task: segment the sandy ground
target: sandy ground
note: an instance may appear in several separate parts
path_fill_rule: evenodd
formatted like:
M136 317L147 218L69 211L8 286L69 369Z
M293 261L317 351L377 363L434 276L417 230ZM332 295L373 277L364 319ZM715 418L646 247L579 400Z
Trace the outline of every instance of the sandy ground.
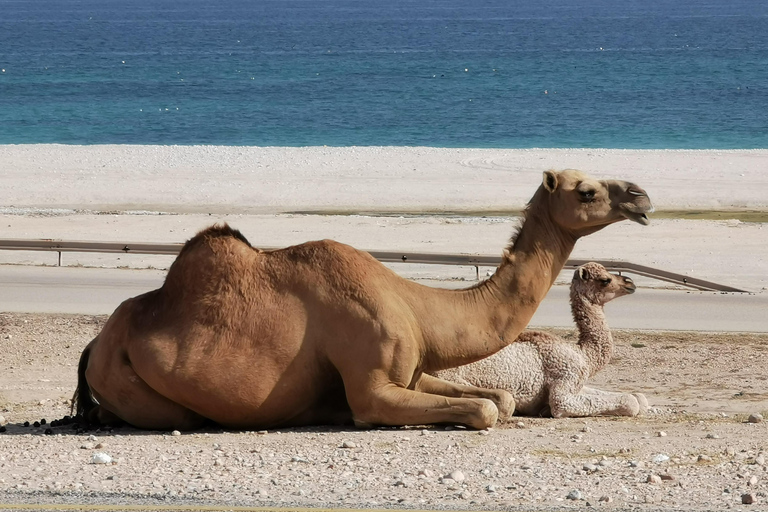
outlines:
M126 429L78 433L69 427L23 427L23 421L62 418L74 388L76 361L83 346L99 331L105 317L0 314L0 413L9 424L0 436L0 503L59 502L249 505L538 510L582 509L586 506L625 510L768 510L768 422L748 423L749 414L768 416L768 385L763 357L768 349L767 335L630 331L616 333L617 355L592 383L598 388L646 393L653 409L642 418L558 420L526 417L485 432L429 427L364 431L318 428L259 433L205 431L182 435ZM744 211L768 212L768 151L474 150L418 148L266 148L88 146L40 146L0 146L0 238L181 242L213 221L226 220L242 230L254 245L280 246L318 238L334 238L362 248L498 254L515 225L511 215L528 201L545 169L577 167L600 177L628 179L645 187L659 210L728 211L727 220L654 219L648 228L624 222L578 242L573 258L621 259L765 293L768 288L768 233L764 223L739 221ZM166 267L168 259L138 256L116 261L114 256L65 255L65 264ZM53 264L53 254L0 252L0 263ZM90 464L99 451L114 458L111 464ZM742 495L749 495L754 504L742 504ZM327 212L365 214L327 216ZM463 215L427 215L447 211Z

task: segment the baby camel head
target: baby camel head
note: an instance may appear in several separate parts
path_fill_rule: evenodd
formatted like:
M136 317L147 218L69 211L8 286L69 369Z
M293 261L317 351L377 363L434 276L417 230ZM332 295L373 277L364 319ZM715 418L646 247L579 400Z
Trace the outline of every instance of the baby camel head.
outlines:
M538 195L543 203L544 202L554 223L577 238L593 233L612 223L627 219L643 225L649 225L648 213L652 213L654 209L646 192L634 183L616 180L598 180L580 171L570 169L561 171L544 171L543 182Z
M631 279L627 277L611 274L604 266L594 262L589 262L577 268L574 274L571 286L571 298L578 297L591 303L601 306L615 298L634 293L637 288Z

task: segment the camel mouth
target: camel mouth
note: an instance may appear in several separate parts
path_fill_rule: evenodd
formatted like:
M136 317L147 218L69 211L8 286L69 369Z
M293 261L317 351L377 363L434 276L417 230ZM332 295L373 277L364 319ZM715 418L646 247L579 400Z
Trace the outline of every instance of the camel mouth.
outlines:
M622 212L625 218L629 220L637 223L643 225L650 225L650 220L645 213L639 213L627 211L626 210Z

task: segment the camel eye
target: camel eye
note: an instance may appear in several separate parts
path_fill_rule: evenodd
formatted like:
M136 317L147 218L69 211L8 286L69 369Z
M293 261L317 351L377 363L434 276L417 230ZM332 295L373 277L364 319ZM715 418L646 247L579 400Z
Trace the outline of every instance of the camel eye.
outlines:
M595 190L590 189L589 190L579 191L581 201L586 203L587 202L591 202L594 198L595 194Z
M600 281L603 286L608 286L611 282L612 280L609 278L605 278L607 279L601 279Z

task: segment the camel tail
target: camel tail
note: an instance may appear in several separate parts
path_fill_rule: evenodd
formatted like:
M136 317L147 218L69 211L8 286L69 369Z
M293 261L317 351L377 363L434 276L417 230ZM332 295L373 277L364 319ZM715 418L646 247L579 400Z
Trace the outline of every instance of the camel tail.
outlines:
M91 347L87 346L83 351L80 358L78 366L78 383L72 400L71 415L84 420L90 422L91 413L98 405L93 399L86 378L85 374L88 364Z

